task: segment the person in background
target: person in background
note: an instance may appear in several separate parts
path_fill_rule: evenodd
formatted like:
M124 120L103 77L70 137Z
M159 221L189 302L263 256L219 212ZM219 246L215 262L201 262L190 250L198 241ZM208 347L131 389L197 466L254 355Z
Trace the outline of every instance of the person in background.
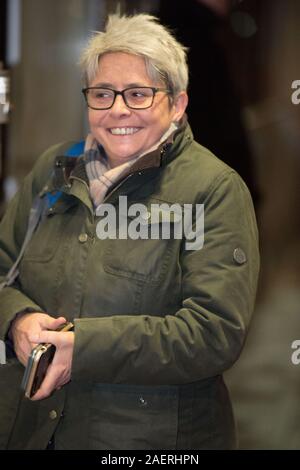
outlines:
M231 449L236 447L235 428L230 399L221 375L237 360L243 347L254 304L259 266L258 237L252 202L247 187L238 174L195 140L186 117L188 74L185 47L154 17L144 14L129 16L110 15L104 32L94 33L81 58L90 131L79 157L70 156L70 142L53 146L40 157L8 208L0 226L0 272L2 280L18 256L25 236L30 210L37 195L47 202L43 217L30 240L20 263L18 278L0 292L0 339L5 342L9 358L15 355L11 378L1 387L0 420L2 447L9 449ZM19 394L20 382L32 348L41 341L55 345L56 352L42 384L30 400ZM62 332L53 331L68 319L75 323L74 331ZM170 236L150 236L167 221ZM189 222L189 230L175 231L181 215ZM106 213L115 215L113 230L104 231L110 220ZM130 237L133 219L139 229ZM0 371L9 371L10 360Z

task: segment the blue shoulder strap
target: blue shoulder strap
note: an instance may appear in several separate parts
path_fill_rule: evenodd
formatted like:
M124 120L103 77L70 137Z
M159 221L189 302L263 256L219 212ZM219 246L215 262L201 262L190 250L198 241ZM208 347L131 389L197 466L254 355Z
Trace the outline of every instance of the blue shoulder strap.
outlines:
M66 152L65 155L68 156L73 157L77 157L83 154L84 153L84 149L85 141L80 141L71 146Z
M65 156L72 157L76 158L84 153L84 149L85 141L81 141L72 145L64 154ZM56 191L55 193L51 194L52 193L47 193L46 195L48 204L48 208L52 207L62 195L62 191Z

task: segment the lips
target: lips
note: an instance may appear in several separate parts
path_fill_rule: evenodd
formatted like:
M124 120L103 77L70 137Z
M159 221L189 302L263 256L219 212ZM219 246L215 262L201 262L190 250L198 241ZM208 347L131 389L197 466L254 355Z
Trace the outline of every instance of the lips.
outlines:
M141 128L139 127L116 127L112 128L109 128L108 131L113 135L132 135L138 132Z

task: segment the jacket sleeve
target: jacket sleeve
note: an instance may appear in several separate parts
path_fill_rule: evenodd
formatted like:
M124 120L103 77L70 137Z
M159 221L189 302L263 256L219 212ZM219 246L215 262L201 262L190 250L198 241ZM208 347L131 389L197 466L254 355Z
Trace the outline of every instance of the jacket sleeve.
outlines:
M206 193L204 200L199 197L197 203L204 203L205 235L203 248L199 250L181 250L180 261L182 276L182 307L173 315L160 316L140 315L116 316L96 318L84 318L75 320L75 341L72 376L72 380L90 380L105 383L119 383L156 385L189 383L220 374L231 366L237 359L242 349L254 305L259 267L258 234L252 202L246 185L234 171L226 169L214 181Z
M20 189L10 203L0 224L0 283L4 281L7 273L17 258L26 234L29 214L34 198L41 190L49 177L53 160L58 151L62 146L60 144L52 147L39 158L32 171L26 176ZM11 322L18 312L26 311L44 311L36 303L20 290L17 280L13 285L4 288L0 293L0 340L5 340Z

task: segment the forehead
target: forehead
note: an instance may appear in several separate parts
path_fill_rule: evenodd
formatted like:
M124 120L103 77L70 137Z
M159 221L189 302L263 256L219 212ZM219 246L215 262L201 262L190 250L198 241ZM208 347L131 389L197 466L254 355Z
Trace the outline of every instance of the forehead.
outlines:
M106 53L101 56L99 60L98 70L93 82L117 84L118 83L125 85L134 83L139 84L151 85L152 81L148 74L144 58L140 56L121 52L112 52L110 53Z

